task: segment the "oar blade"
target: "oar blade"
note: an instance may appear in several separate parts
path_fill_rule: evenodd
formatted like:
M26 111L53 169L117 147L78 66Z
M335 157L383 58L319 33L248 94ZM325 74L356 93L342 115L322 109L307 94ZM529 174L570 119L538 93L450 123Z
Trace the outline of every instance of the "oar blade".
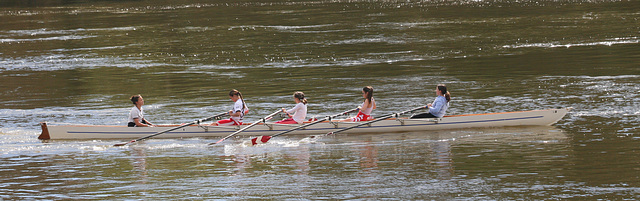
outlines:
M116 144L113 146L117 146L115 147L119 146L123 146L128 144L131 143L135 142L135 140L133 140L128 142Z
M264 144L268 142L272 137L270 136L262 136L258 137L251 139L251 145L254 146L260 144Z
M119 146L123 146L129 143L121 143L119 144L115 144L114 146L118 147Z

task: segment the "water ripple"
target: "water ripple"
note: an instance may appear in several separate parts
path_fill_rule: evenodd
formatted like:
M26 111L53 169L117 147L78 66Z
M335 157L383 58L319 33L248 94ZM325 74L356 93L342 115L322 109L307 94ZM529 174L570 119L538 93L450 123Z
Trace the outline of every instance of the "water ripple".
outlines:
M608 46L623 44L636 44L640 43L640 39L637 37L626 37L624 38L616 38L608 39L604 41L596 42L570 43L562 44L561 42L557 42L539 43L525 44L507 45L501 46L504 48L542 48L557 48L561 47L568 48L572 47L591 46L603 45Z

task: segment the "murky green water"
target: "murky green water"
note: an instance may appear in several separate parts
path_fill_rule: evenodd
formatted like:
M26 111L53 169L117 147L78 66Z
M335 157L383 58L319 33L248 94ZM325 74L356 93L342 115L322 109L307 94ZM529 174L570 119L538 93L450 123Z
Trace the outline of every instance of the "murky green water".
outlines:
M636 200L640 198L640 122L640 1L233 1L207 1L184 0L178 1L0 1L0 199L388 199L481 200L574 199ZM448 114L496 112L567 107L575 108L555 126L451 130L431 132L355 135L341 135L306 144L302 136L289 136L262 147L242 147L243 138L233 139L218 147L205 146L216 138L156 139L124 148L111 146L122 141L38 141L39 123L125 125L130 104L127 98L135 93L144 95L146 117L155 123L184 123L230 109L227 93L233 87L242 91L252 112L247 121L255 120L281 107L292 107L291 93L303 90L310 100L309 116L337 113L356 106L361 100L360 88L373 85L378 106L373 115L388 114L433 101L435 84L446 83L453 97Z

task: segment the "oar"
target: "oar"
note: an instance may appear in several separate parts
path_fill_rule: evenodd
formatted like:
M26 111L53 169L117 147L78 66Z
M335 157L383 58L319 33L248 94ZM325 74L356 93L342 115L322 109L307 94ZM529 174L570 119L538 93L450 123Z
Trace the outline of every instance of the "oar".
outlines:
M325 118L321 120L317 120L313 122L294 128L275 134L271 136L262 136L251 139L251 145L255 145L260 143L264 143L268 142L271 138L286 134L296 130L308 127L324 121L326 120L330 120L335 117L350 113L358 110L358 108L356 108L351 110L345 111L341 113L325 117Z
M427 108L426 106L422 106L416 108L398 113L388 114L390 115L383 116L377 119L369 121L349 127L345 128L335 131L330 132L320 136L311 136L311 138L328 136L334 134L348 130L362 126L369 124L371 124L377 122L394 117L398 117L398 116L406 113L410 113L415 111Z
M226 115L228 115L228 112L224 112L213 116L198 120L192 122L187 124L182 125L169 129L147 136L127 142L118 144L113 145L115 146L122 146L132 143L140 141L159 135L172 131L189 126L194 124L198 124L202 122L207 121Z
M261 122L265 122L273 116L283 111L280 108L279 110L249 125L223 138L216 142L208 144L209 145L214 145L219 143L225 140L226 139L231 137L237 134L254 126Z

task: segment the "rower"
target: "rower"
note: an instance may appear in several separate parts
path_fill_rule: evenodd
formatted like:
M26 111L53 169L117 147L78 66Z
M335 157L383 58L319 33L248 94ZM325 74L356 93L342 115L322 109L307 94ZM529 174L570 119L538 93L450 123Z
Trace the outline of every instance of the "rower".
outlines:
M227 119L220 120L211 124L211 126L238 126L243 124L243 118L249 111L249 110L246 104L242 95L242 93L235 89L234 89L229 92L229 97L234 104L233 109L228 112L228 113L230 117L231 118Z
M138 94L131 97L130 99L134 105L131 109L130 112L128 119L128 127L150 127L154 126L151 122L147 121L144 117L144 114L142 106L144 105L144 101L141 95Z
M435 91L437 96L433 103L427 104L429 111L425 113L417 114L414 115L410 117L410 119L421 118L442 118L445 114L445 113L449 106L449 102L451 98L450 94L447 90L446 86L443 84L438 84Z
M373 119L370 115L375 108L376 110L376 103L374 98L373 97L373 89L371 86L367 86L362 89L362 95L364 99L364 100L361 106L358 106L358 110L359 110L358 114L354 117L349 118L341 120L336 120L334 121L343 122L350 122L367 121Z
M279 121L276 122L276 124L303 124L306 117L307 111L307 104L308 102L303 92L299 91L298 91L293 94L293 97L296 104L293 109L287 110L284 108L282 108L282 111L286 113L289 117L289 118ZM293 116L289 114L295 112Z

